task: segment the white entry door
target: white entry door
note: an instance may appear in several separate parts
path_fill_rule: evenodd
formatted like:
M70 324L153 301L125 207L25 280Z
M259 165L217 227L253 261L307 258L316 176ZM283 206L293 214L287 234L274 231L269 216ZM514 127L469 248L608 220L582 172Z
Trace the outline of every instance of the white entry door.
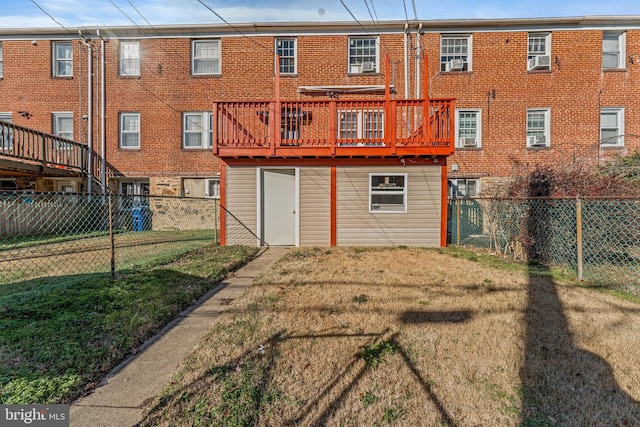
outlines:
M296 173L295 169L262 169L262 239L266 244L274 246L294 246L296 242Z

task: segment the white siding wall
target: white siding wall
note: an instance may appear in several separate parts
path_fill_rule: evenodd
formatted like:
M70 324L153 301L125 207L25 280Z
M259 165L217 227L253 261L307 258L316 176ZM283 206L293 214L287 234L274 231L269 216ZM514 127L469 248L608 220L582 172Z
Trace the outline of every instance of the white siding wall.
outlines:
M342 246L393 246L400 245L430 247L440 247L441 205L441 166L414 166L402 167L386 166L384 167L341 167L337 169L337 245ZM369 173L407 173L408 192L406 213L369 213Z
M247 245L254 246L258 244L257 238L251 234L252 231L257 237L257 204L256 199L257 195L256 188L257 184L256 173L256 168L250 167L226 167L227 176L226 203L225 207L232 215L226 213L226 245Z
M300 219L300 246L330 246L330 218L331 214L330 207L330 167L321 168L300 168L300 184L299 211Z

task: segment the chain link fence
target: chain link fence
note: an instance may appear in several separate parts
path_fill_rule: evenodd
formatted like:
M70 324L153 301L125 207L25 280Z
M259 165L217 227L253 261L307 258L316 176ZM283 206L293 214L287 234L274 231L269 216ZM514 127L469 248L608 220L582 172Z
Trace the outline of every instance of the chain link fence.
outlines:
M455 199L448 202L448 240L450 244L468 247L483 248L498 254L545 265L563 267L574 271L580 279L598 285L640 295L640 199L613 199L595 198L573 199L543 198L527 199Z
M220 207L219 200L213 199L181 198L150 196L15 192L0 194L0 284L13 283L37 278L75 274L115 273L143 267L147 264L168 261L186 252L208 244L219 243L219 229Z

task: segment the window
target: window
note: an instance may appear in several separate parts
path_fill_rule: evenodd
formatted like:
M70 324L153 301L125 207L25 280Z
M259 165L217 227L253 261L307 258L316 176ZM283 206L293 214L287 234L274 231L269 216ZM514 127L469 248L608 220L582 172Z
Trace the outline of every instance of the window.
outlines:
M120 148L127 149L140 149L140 113L120 113Z
M119 69L120 76L140 76L140 66L139 43L140 42L135 41L131 42L121 42L120 45L120 71Z
M149 206L149 198L140 196L147 196L150 194L149 189L149 184L147 180L131 180L129 181L121 181L119 184L119 190L120 194L130 197L123 197L121 200L120 207L124 209L129 209L133 207L144 206Z
M528 109L526 118L527 122L526 137L527 137L526 146L529 147L549 147L550 143L550 109Z
M280 61L278 65L280 74L296 74L296 52L297 44L295 38L276 38L275 42L276 46L276 55L279 55Z
M13 129L0 123L0 152L8 152L13 150L13 145L14 141L13 134ZM8 112L0 112L0 121L8 123L12 123L12 113Z
M626 68L625 51L626 37L625 32L607 31L603 31L602 60L602 67L605 69L621 69Z
M449 179L449 198L473 198L478 197L479 191L479 179Z
M407 174L370 174L370 183L369 212L378 213L403 213L407 212Z
M339 111L339 122L338 137L341 139L380 139L384 138L384 111L380 110L364 110L354 111L346 110L344 111Z
M477 148L481 147L481 112L478 108L473 110L457 110L455 127L456 125L456 147L463 148Z
M550 52L551 42L551 33L529 33L528 38L528 63L527 70L551 70L551 56Z
M53 42L53 76L58 77L71 77L73 74L73 57L72 42Z
M349 37L349 68L348 72L351 74L355 74L371 72L379 72L379 59L378 38L374 37Z
M69 112L61 112L59 113L53 113L53 134L62 138L73 140L73 113Z
M3 52L2 43L0 40L0 80L3 76Z
M448 72L457 71L471 71L471 35L442 35L441 40L440 63L441 61L440 71Z
M624 108L602 108L600 112L600 142L601 146L620 146L624 145Z
M191 112L183 114L183 148L212 148L212 112Z
M220 179L218 178L205 179L205 197L209 198L220 199Z
M192 42L192 75L214 75L221 74L221 59L220 40L201 40Z

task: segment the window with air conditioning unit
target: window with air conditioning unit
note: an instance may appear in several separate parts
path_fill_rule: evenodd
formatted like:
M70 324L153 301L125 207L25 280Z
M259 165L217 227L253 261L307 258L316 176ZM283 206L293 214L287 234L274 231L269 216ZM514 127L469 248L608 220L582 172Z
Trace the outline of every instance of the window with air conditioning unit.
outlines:
M538 70L540 69L551 70L551 32L533 32L528 34L527 69L530 70Z
M549 147L550 123L550 108L530 108L532 109L527 109L526 122L527 147Z
M349 66L348 70L349 74L371 73L377 71L376 63L377 65L379 62L379 41L378 37L365 36L349 37L349 51L348 62Z
M456 141L456 146L460 148L480 148L481 144L481 134L482 130L481 121L481 109L457 109L455 117Z

